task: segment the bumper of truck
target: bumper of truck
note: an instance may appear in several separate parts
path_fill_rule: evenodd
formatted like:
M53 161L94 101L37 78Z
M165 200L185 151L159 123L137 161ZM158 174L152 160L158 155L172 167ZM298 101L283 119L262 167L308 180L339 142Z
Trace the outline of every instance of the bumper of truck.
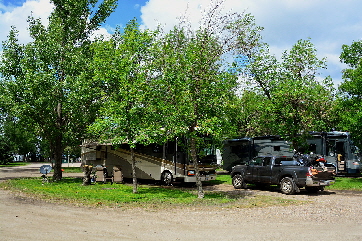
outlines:
M306 180L306 186L326 186L333 185L335 182L335 180L319 180L313 179L309 177Z

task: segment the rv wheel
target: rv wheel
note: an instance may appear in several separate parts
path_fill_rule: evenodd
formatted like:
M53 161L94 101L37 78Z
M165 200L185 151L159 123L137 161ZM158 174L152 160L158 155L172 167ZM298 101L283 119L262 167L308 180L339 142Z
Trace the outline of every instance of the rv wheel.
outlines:
M164 184L167 185L171 185L172 181L172 175L169 171L165 171L164 173L163 171L162 178L163 179L161 179Z

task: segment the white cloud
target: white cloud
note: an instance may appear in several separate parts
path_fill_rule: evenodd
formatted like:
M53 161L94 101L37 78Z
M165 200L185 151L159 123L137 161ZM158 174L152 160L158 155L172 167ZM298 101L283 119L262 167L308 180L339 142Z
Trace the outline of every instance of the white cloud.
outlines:
M96 30L95 30L90 37L91 40L96 40L94 39L102 37L106 40L112 39L111 38L111 34L108 32L106 28L100 28Z
M27 23L28 16L32 15L33 17L42 19L42 23L46 25L48 24L48 18L53 8L52 4L50 4L49 0L27 0L22 6L18 7L10 6L11 7L1 6L2 12L0 12L0 40L3 41L5 40L9 33L11 26L15 26L19 33L18 39L20 43L25 43L30 41L31 39L29 35L28 28L28 21Z
M155 29L158 25L162 25L166 31L171 29L171 28L179 23L179 17L186 17L189 22L194 26L198 24L201 19L202 15L202 10L206 8L210 4L210 0L199 0L195 1L183 0L170 1L160 0L149 0L145 6L141 7L141 19L144 24L143 26L150 29Z
M255 16L256 24L265 28L262 34L264 41L270 45L270 51L278 57L280 57L283 51L289 49L300 39L306 39L311 38L311 42L316 46L319 59L327 56L328 70L323 71L324 76L329 75L337 82L341 82L341 70L346 67L338 61L341 50L341 46L344 44L350 45L353 41L362 40L362 15L360 11L362 8L362 1L358 0L305 0L301 1L281 0L225 0L224 5L225 11L242 12L248 12ZM141 8L141 19L145 27L153 29L160 23L165 26L164 30L168 30L178 23L177 17L185 13L186 9L190 20L193 24L197 24L201 17L201 8L205 8L210 2L209 0L175 0L171 1L159 0L149 0L146 5Z
M27 0L22 6L18 6L9 5L11 6L0 5L0 8L3 12L0 11L0 42L4 41L7 37L11 28L11 26L15 26L19 33L18 39L20 43L26 43L32 40L29 35L27 18L31 15L35 18L40 18L45 26L47 26L49 22L48 18L53 10L54 6L50 2L49 0ZM108 32L106 28L100 28L92 34L91 38L93 39L98 36L102 35L106 38L109 38L110 34Z

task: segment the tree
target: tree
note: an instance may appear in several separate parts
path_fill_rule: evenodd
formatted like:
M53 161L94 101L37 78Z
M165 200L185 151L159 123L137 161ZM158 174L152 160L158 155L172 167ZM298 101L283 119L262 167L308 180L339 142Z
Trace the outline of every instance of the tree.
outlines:
M153 93L158 90L152 82L157 74L153 70L153 62L155 58L153 50L153 45L158 31L153 32L148 30L140 30L135 19L128 23L123 32L119 28L110 41L99 41L93 45L92 49L95 53L92 66L94 73L94 79L98 84L102 93L103 104L97 119L91 126L89 130L100 141L112 142L114 145L126 143L130 144L133 175L133 193L137 193L137 186L136 167L134 151L137 143L148 144L156 141L157 137L157 133L160 133L162 125L162 119L154 110L154 104L157 104L156 100Z
M189 140L189 148L195 171L199 198L203 198L204 194L198 168L197 150L201 147L202 140L201 136L208 134L216 138L222 139L234 129L231 120L231 107L233 107L237 88L237 73L232 70L232 65L228 63L237 56L249 54L258 44L260 28L255 25L254 19L251 15L235 13L225 15L220 12L221 1L210 6L199 27L195 32L189 25L179 25L167 34L160 45L162 49L160 63L162 76L159 81L163 82L161 90L163 95L158 98L166 110L164 117L167 132L179 135L186 136Z
M268 99L270 103L265 110L268 115L263 115L273 121L261 120L260 123L267 124L267 128L263 129L269 129L271 134L281 135L293 142L293 148L297 149L300 144L304 142L305 136L309 131L322 130L326 130L330 125L329 117L333 95L333 89L331 81L329 77L322 80L318 80L318 70L325 67L325 59L319 60L316 55L316 50L310 40L299 40L290 51L285 51L282 56L282 62L278 63L275 59L268 54L262 53L256 56L254 63L247 69L255 81L257 87ZM268 66L273 66L271 70Z
M39 149L40 141L36 137L31 129L27 129L20 121L22 121L15 117L11 113L11 99L7 93L4 83L0 83L0 130L0 134L2 141L8 148L10 154L12 155L16 154L21 155L25 155L29 153L36 153L37 146Z
M362 125L362 107L361 109L362 101L362 40L353 42L350 46L346 45L342 45L342 52L340 56L341 61L350 67L344 70L343 71L343 76L344 82L339 86L339 90L341 93L340 97L338 101L338 107L336 111L340 117L340 122L338 126L339 128L350 131L352 132L357 145L362 146L362 135L361 131Z
M266 97L262 91L248 90L244 90L242 94L235 102L234 115L233 114L234 119L231 123L235 123L237 129L235 137L236 138L243 136L251 137L256 136L270 135L270 126L273 121L270 117L270 112L267 110L270 110L272 105L271 100Z
M28 18L30 34L34 41L24 45L19 44L17 40L17 32L15 28L11 30L7 41L3 42L4 50L1 65L1 72L6 83L6 90L11 98L14 116L25 121L22 122L35 130L38 136L48 143L50 151L55 162L53 179L58 180L62 178L61 164L64 147L68 145L79 144L84 135L87 124L93 121L99 102L93 100L97 93L92 93L92 85L90 81L92 72L88 71L88 64L92 54L89 50L90 42L90 35L100 26L116 7L116 0L106 0L100 3L94 0L52 0L55 7L49 19L49 25L46 27L41 24L41 19Z

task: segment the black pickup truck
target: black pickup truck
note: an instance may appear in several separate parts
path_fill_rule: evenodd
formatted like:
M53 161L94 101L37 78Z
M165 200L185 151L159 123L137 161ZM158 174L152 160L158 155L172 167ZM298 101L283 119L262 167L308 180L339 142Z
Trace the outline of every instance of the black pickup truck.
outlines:
M254 158L246 165L238 165L233 167L231 172L232 182L235 189L246 188L247 184L266 185L279 185L282 193L287 194L293 194L300 191L300 188L305 188L307 191L314 192L321 190L326 186L334 184L335 180L336 170L333 165L328 165L322 158L313 162L303 163L292 157L280 156L259 156Z

